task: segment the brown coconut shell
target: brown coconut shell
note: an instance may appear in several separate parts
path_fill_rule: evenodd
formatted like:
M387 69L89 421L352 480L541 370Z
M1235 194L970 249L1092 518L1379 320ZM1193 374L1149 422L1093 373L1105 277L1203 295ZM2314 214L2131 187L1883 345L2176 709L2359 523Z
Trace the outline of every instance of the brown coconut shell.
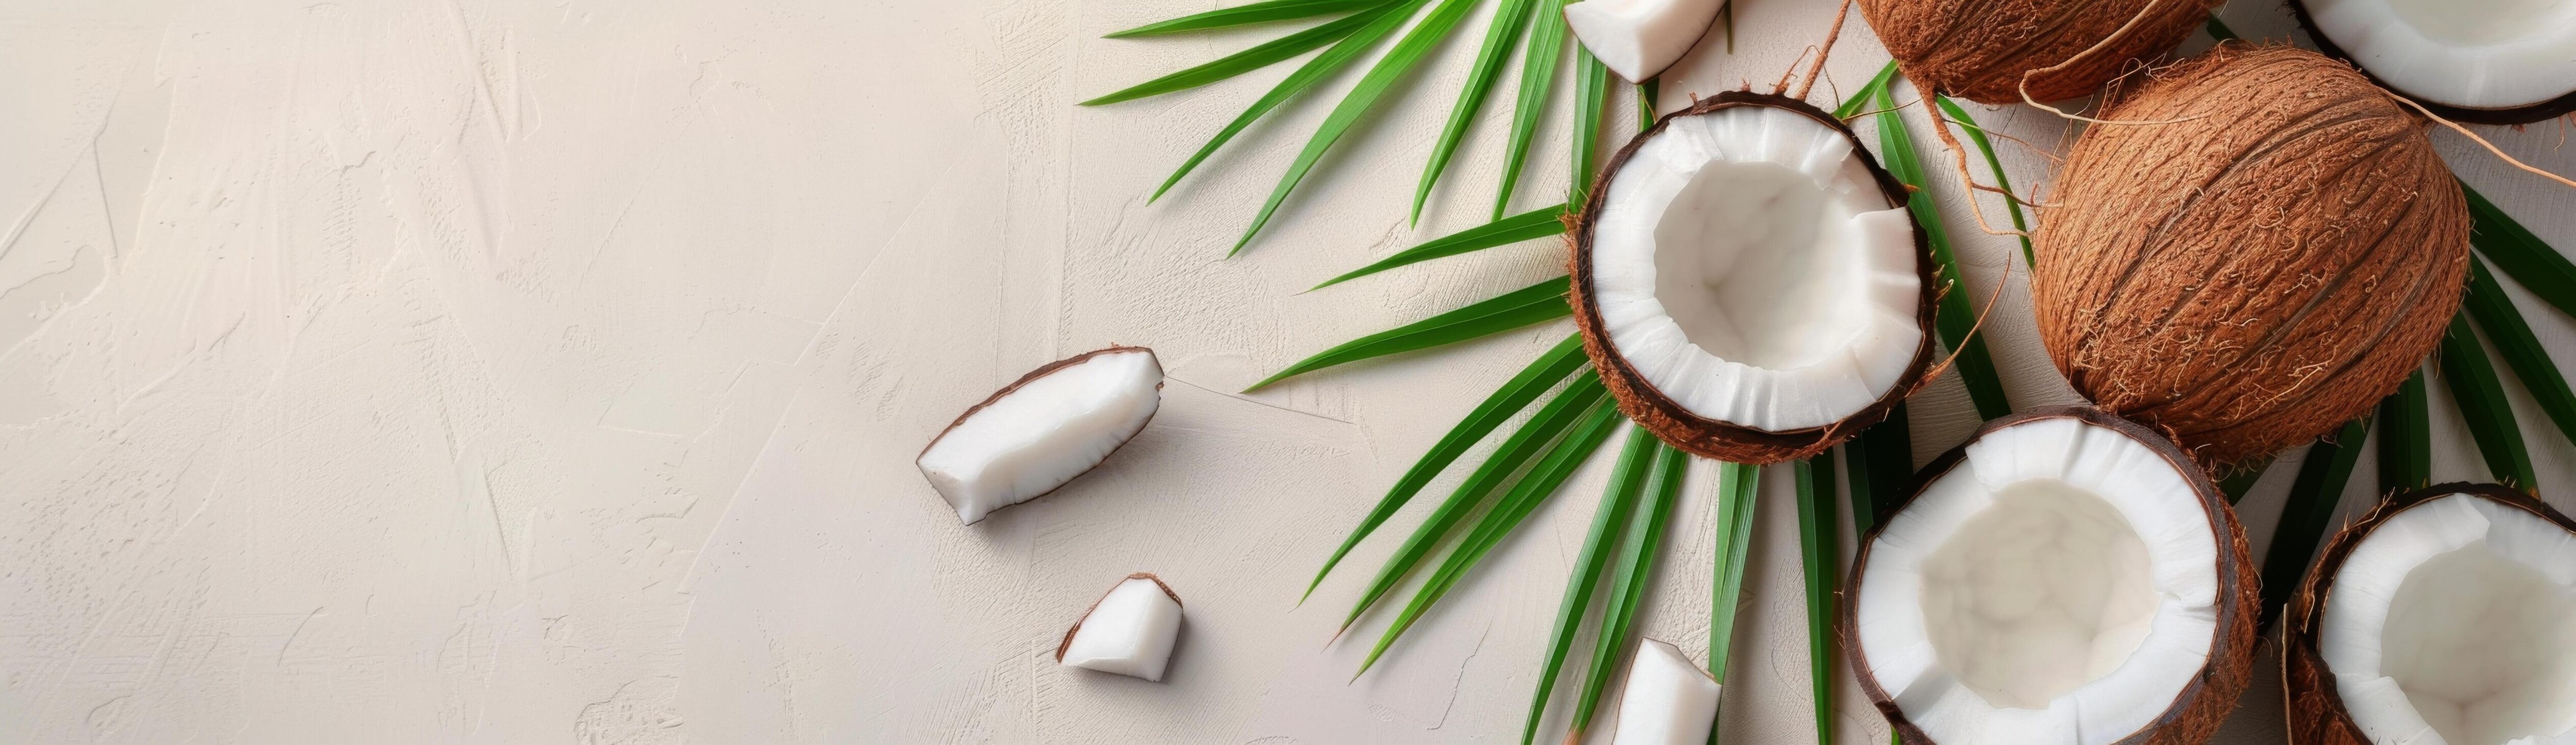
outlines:
M1907 496L1863 536L1843 595L1858 599L1872 550L1882 531L1932 483L1964 462L1968 446L1997 430L2037 420L2068 418L2111 429L2148 446L2177 470L2194 491L2220 545L2217 574L2222 586L2216 597L2216 622L2207 663L2158 718L2147 726L2115 742L2125 745L2197 745L2208 740L2233 710L2250 681L2259 612L2259 580L2244 531L2227 499L2204 470L2191 458L2158 432L2092 407L2040 408L1987 421L1962 443L1935 458L1915 476ZM1837 629L1863 691L1906 745L1937 745L1897 704L1892 693L1879 687L1858 634L1858 602L1845 602Z
M2168 52L2202 26L2219 0L1858 0L1863 13L1907 78L1923 88L1988 104L2020 103L2025 73L2054 67L2101 44L2061 71L2028 75L2028 92L2032 100L2053 101L2090 95L2114 78ZM2135 19L2125 33L2117 33Z
M2035 235L2034 308L2042 342L2070 383L2102 408L2163 430L2214 471L2257 460L2333 431L2394 391L2436 346L2458 306L2469 252L2469 216L2461 190L2427 137L2429 124L2343 63L2292 47L2229 44L2158 72L2103 114L2108 120L2156 123L2093 126L2076 142L2057 177L2056 203Z
M1922 290L1916 314L1923 336L1899 383L1875 402L1843 420L1827 426L1776 432L1710 419L1692 413L1648 381L1614 349L1590 286L1594 274L1591 253L1594 229L1614 179L1634 153L1679 117L1704 115L1731 108L1748 106L1778 108L1807 117L1847 137L1891 205L1905 205L1907 188L1876 162L1858 136L1840 119L1805 102L1775 94L1730 90L1665 116L1617 151L1595 178L1582 209L1568 220L1570 303L1587 352L1622 413L1670 445L1698 456L1746 464L1767 464L1811 457L1886 418L1890 410L1919 387L1931 357L1936 284L1927 235L1919 223L1912 222L1917 272Z
M2523 106L2497 109L2465 108L2432 101L2398 87L2389 85L2319 30L2306 6L2305 0L2291 0L2288 4L2306 35L2323 54L2352 64L2375 83L2392 92L2412 99L2443 118L2456 122L2501 125L2520 125L2547 120L2576 111L2576 91L2547 100Z
M2284 699L2291 741L2305 745L2373 745L2356 724L2340 698L2333 673L2322 656L2319 644L2321 615L2340 569L2358 544L2389 519L2413 507L2452 494L2465 494L2531 513L2574 534L2576 521L2527 493L2496 484L2445 483L2393 495L2334 535L2326 544L2288 603L2282 660Z

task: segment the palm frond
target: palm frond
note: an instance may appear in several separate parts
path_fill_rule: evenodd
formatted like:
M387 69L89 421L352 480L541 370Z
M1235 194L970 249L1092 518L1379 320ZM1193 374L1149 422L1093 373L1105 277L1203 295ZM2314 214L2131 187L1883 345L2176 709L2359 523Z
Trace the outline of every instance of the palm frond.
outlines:
M1678 493L1682 460L1680 453L1656 441L1641 444L1640 460L1649 462L1652 468L1640 468L1646 477L1633 486L1641 492L1641 509L1633 512L1609 578L1612 584L1604 606L1590 665L1572 713L1568 741L1579 741L1595 715L1608 678L1618 669L1618 655L1632 647L1635 618Z
M2241 466L2235 472L2218 481L2217 486L2231 505L2239 503L2255 485L2271 463L2270 459L2249 465Z
M1380 9L1357 13L1280 38L1213 61L1172 73L1077 104L1084 106L1099 106L1190 89L1226 79L1270 65L1348 38L1380 17L1394 3L1369 3Z
M1540 0L1501 0L1478 55L1420 179L1412 207L1411 220L1418 224L1424 203L1500 75L1511 48L1526 27L1533 7Z
M1833 743L1835 661L1836 639L1833 632L1837 597L1840 589L1838 532L1840 527L1835 513L1835 459L1830 449L1814 458L1794 463L1807 607L1811 684L1818 743Z
M2472 245L2502 272L2563 313L2576 315L2576 265L2502 211L2463 181L2461 185L2472 216Z
M1248 387L1245 391L1257 390L1293 376L1359 360L1469 340L1563 317L1572 312L1565 299L1569 279L1558 277L1394 329L1369 335L1331 348L1300 361Z
M2020 199L2013 190L2006 173L1985 130L1972 119L1967 111L1945 96L1935 95L1934 101L1948 117L1965 131L1971 144L1976 148L1988 166L1998 188L2004 192L2006 206L2014 229L2025 234L2017 236L2028 266L2036 267L2035 253ZM1979 197L1972 193L1966 196L1972 199Z
M2431 455L2429 425L2429 397L2423 372L2419 367L2395 392L2380 403L2377 410L2379 445L2379 493L2384 494L2424 487L2430 485Z
M1935 325L1943 344L1955 352L1954 364L1981 418L1989 420L2009 414L2012 410L1994 363L1982 338L1971 333L1979 319L1965 291L1966 287L1937 207L1928 189L1919 154L1886 86L1881 86L1873 96L1881 113L1876 115L1881 145L1880 159L1892 176L1913 189L1908 198L1908 208L1927 233L1936 266L1936 277L1944 286L1937 305Z
M1886 87L1898 73L1899 69L1896 63L1891 59L1874 77L1852 93L1834 109L1833 114L1837 119L1848 120L1852 119Z
M1543 667L1526 720L1522 745L1531 745L1557 681L1570 655L1584 617L1593 606L1592 599L1605 568L1610 565L1613 546L1645 490L1625 487L1634 477L1631 469L1644 467L1631 459L1641 437L1651 441L1652 433L1636 428L1613 475L1610 488L1605 489L1584 544L1577 557L1556 617Z
M2441 344L2440 361L2441 374L2467 424L2472 438L2494 477L2501 483L2529 492L2536 492L2537 484L2531 460L2502 385L2468 321L2466 313L2455 316Z
M1561 218L1568 206L1559 204L1503 218L1422 243L1364 267L1335 277L1312 288L1318 289L1390 269L1428 260L1481 250L1565 233L1566 228Z
M1399 0L1392 4L1376 10L1365 11L1353 17L1369 16L1365 23L1282 80L1224 127L1170 175L1154 192L1149 201L1157 200L1207 158L1253 122L1355 60L1362 53L1399 27L1425 0Z
M2297 585L2326 530L2370 429L2368 416L2348 423L2330 440L2322 439L2311 446L2289 493L2262 566L2258 629L2267 628Z
M2470 261L2470 282L2462 304L2479 330L2483 331L2515 376L2533 396L2546 417L2572 442L2576 442L2576 395L2501 285L2488 271L2483 263L2472 257Z
M1589 189L1597 168L1603 118L1607 110L1610 88L1608 68L1578 45L1574 50L1576 87L1574 95L1576 108L1573 124L1572 173L1567 203L1578 211L1586 202Z
M1102 38L1135 38L1289 20L1349 11L1356 11L1385 4L1386 0L1267 0L1260 2L1208 11L1107 34Z
M1536 13L1528 38L1506 155L1506 161L1493 211L1494 220L1502 220L1523 169L1529 148L1555 83L1555 75L1561 61L1564 42L1568 32L1561 13L1563 0L1542 0L1550 5L1545 11Z
M1713 678L1724 683L1729 665L1732 637L1738 614L1744 573L1758 498L1761 467L1720 461L1718 472L1719 488L1716 520L1713 528L1719 540L1712 593L1708 667ZM1718 727L1712 726L1710 740L1713 745L1718 739Z

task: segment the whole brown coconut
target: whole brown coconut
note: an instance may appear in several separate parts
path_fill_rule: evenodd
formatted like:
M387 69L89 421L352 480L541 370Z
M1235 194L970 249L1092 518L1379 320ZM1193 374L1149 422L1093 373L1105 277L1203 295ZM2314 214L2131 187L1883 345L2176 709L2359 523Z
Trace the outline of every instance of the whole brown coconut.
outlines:
M2033 100L2054 101L2089 95L2136 63L2166 53L2202 26L2218 0L1859 0L1863 13L1907 78L1923 88L1988 104L2021 103L2024 73L2055 67L2085 53L2063 69L2028 76L2028 93Z
M2438 343L2459 303L2468 253L2469 219L2462 192L2426 137L2428 125L2348 66L2302 49L2228 44L2164 70L2106 111L2106 119L2140 123L2092 126L2076 143L2057 178L2057 200L2037 234L2033 290L2038 329L2052 359L2076 389L2107 410L2165 430L2213 471L2265 457L2333 430L2396 389Z

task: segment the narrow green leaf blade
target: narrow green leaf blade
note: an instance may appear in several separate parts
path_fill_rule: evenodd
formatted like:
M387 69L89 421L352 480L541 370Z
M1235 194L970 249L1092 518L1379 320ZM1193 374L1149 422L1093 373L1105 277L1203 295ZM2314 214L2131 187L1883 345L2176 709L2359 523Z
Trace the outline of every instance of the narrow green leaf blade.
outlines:
M1954 365L1981 417L1989 420L2010 414L2012 410L1992 359L1982 338L1971 334L1978 317L1965 290L1964 281L1936 205L1931 197L1919 155L1901 117L1893 109L1893 98L1883 85L1874 96L1883 112L1876 115L1882 147L1881 160L1891 174L1914 189L1906 205L1926 231L1936 265L1936 278L1948 288L1939 297L1935 326L1944 345L1955 351Z
M2239 467L2236 472L2219 481L2217 485L2231 505L2239 503L2256 484L2272 462L2269 459Z
M1135 38L1287 20L1365 9L1383 4L1385 0L1265 0L1244 5L1218 9L1172 19L1107 34L1102 38Z
M1411 219L1417 223L1429 193L1448 163L1499 77L1511 50L1526 27L1533 8L1539 0L1503 0L1491 22L1483 44L1453 107L1449 119L1420 179L1412 208Z
M1149 200L1158 199L1203 161L1253 122L1346 65L1402 24L1424 0L1400 0L1393 5L1356 14L1352 18L1367 17L1365 23L1285 78L1222 129L1188 159L1157 189Z
M1287 197L1338 139L1349 131L1400 78L1412 70L1420 61L1472 8L1477 0L1441 0L1362 78L1329 115L1296 158L1229 254L1239 253L1267 223Z
M1634 623L1674 504L1677 500L1682 460L1680 452L1657 443L1654 447L1657 463L1655 483L1646 488L1645 509L1636 512L1621 546L1618 561L1610 573L1613 584L1606 603L1590 666L1572 714L1569 741L1579 741L1597 712L1600 699L1610 676L1618 669L1618 654L1633 649Z
M1848 120L1855 116L1883 90L1898 73L1898 65L1892 59L1870 80L1844 100L1833 112L1835 118Z
M1533 362L1489 396L1429 449L1396 483L1321 567L1300 600L1300 604L1354 547L1399 510L1427 484L1484 437L1573 372L1588 363L1579 335L1572 335Z
M2429 428L2429 397L2423 372L2419 367L2398 390L2379 404L2377 417L2379 424L2379 493L2384 494L2430 486L2431 450Z
M1320 25L1196 66L1162 76L1079 104L1083 106L1099 106L1184 90L1219 81L1273 64L1344 39L1378 18L1374 14L1360 13Z
M1394 329L1366 336L1315 354L1245 389L1248 393L1293 376L1354 361L1459 342L1568 316L1572 311L1565 299L1569 279L1559 277Z
M2463 181L2461 185L2472 215L2472 245L2502 272L2563 313L2576 315L2576 265L2517 222Z
M1866 533L1882 521L1907 494L1913 470L1909 423L1905 404L1899 403L1891 409L1887 419L1866 429L1845 444L1856 533Z
M1610 549L1628 522L1642 490L1621 488L1631 466L1630 453L1639 447L1638 437L1652 440L1651 432L1635 428L1609 487L1605 490L1584 544L1575 560L1550 638L1549 647L1526 720L1522 745L1531 745L1560 674L1563 670L1601 577L1612 556Z
M1720 462L1718 471L1719 491L1715 531L1720 541L1711 608L1709 666L1712 677L1725 682L1732 636L1736 620L1759 489L1760 466Z
M2576 442L2576 395L2501 285L2488 271L2484 264L2472 257L2470 264L2470 282L2463 305L2516 377L2533 396L2547 418L2572 442Z
M2028 266L2036 267L2035 253L2021 204L1986 132L1964 109L1945 96L1935 96L1935 101L1950 119L1964 130L1972 144L1982 156L1996 182L1996 187L2004 191L2006 195L2005 203L2014 229L2026 234L2017 237ZM1979 198L1972 193L1969 198Z
M1610 94L1609 69L1577 44L1574 52L1576 64L1575 118L1573 122L1572 154L1573 164L1568 204L1579 210L1585 203L1597 168L1602 125Z
M2440 370L2492 475L2501 483L2529 492L2536 491L2537 482L2529 455L2501 383L2464 314L2455 316L2441 346Z
M1333 278L1312 288L1318 289L1390 269L1423 261L1466 253L1565 233L1566 228L1561 218L1567 206L1560 204L1526 212L1428 241L1361 268Z
M1562 0L1555 0L1535 16L1526 47L1504 170L1493 211L1495 220L1502 219L1523 169L1530 146L1555 84L1555 74L1560 65L1567 30L1561 14Z
M2258 630L2267 628L2297 585L2326 530L2369 431L2369 417L2348 422L2330 441L2322 439L2311 446L2288 496L2262 566Z
M1835 462L1831 449L1814 458L1794 464L1801 539L1801 554L1805 581L1813 705L1818 743L1833 743L1835 660L1836 643L1833 631L1839 589L1839 524L1835 512Z

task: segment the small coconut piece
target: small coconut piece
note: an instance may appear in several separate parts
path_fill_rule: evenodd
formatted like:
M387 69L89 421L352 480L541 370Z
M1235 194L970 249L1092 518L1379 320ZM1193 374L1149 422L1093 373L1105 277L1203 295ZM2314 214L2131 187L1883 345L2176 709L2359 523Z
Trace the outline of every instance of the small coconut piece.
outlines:
M1599 177L1571 232L1572 308L1587 351L1624 413L1668 443L1700 456L1756 465L1807 457L1856 434L1917 388L1929 360L1934 286L1925 235L1904 208L1905 188L1879 166L1849 129L1830 114L1788 97L1737 91L1718 94L1664 118L1618 151Z
M1989 104L2020 103L2025 72L2047 71L2026 76L2031 100L2054 101L2090 95L2123 73L2172 49L2204 24L2217 0L1858 0L1862 11L1908 80L1926 89Z
M1592 55L1625 80L1635 84L1657 76L1693 48L1713 24L1726 0L1586 0L1565 6L1564 13L1569 28Z
M964 524L976 523L992 511L1045 495L1093 468L1142 430L1158 409L1164 375L1152 350L1142 347L1114 346L1043 365L967 410L925 448L915 463L937 491L955 508Z
M2289 4L2323 53L2353 63L2388 89L2418 101L2449 120L2491 124L2521 124L2545 120L2576 110L2576 3L2568 0L2294 0Z
M1701 745L1707 742L1719 706L1721 685L1672 644L1654 639L1643 639L1632 659L1620 705L1618 725L1612 742L1616 745Z
M2033 303L2041 341L2074 388L2107 410L2163 430L2215 471L2317 439L2366 411L2399 386L2437 346L2459 304L2469 253L2469 215L2460 188L2427 137L2429 123L2344 64L2303 49L2227 44L2159 72L2101 114L2111 120L2152 123L2093 126L2083 133L2058 174L2054 207L2036 234Z
M2021 413L1993 420L1924 469L1914 494L1864 539L1850 575L1842 633L1862 689L1908 745L2002 743L2081 745L2205 742L2237 702L2249 679L2257 608L2256 577L2241 528L2222 494L2181 450L2146 428L2088 407Z
M1099 600L1067 631L1055 655L1060 664L1141 678L1150 681L1160 681L1166 669L1182 618L1182 605L1177 595L1154 574L1141 572L1130 575Z
M2576 522L2541 501L2505 486L2454 483L2403 493L2390 498L2331 539L2288 606L2284 676L2291 741L2316 745L2431 743L2454 745L2565 745L2576 742Z

